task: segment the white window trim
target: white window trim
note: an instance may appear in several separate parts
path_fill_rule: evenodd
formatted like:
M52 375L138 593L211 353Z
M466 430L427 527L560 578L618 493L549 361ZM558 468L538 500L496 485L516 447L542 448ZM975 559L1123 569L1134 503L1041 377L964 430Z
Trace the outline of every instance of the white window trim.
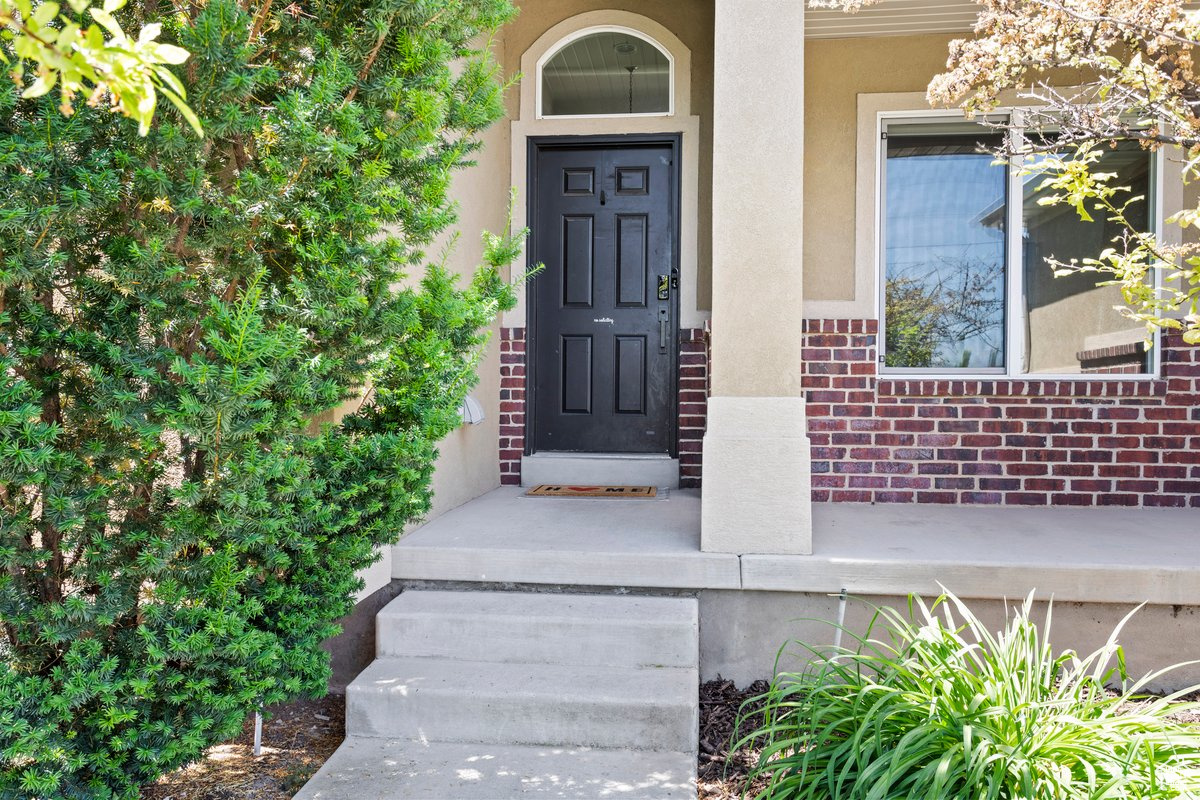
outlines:
M918 109L909 111L893 110L876 112L874 131L875 146L874 207L874 244L875 314L878 321L877 374L882 379L1076 381L1086 382L1141 381L1159 381L1161 374L1161 330L1154 333L1148 372L1136 374L1113 373L1024 373L1025 336L1023 324L1015 324L1012 309L1019 309L1019 320L1025 319L1024 275L1019 263L1022 246L1022 228L1018 223L1021 204L1010 201L1024 192L1018 168L1011 169L1008 178L1007 238L1006 247L1005 367L999 370L971 369L954 370L889 367L884 365L886 335L885 294L884 220L886 147L883 135L885 126L889 120L948 119L965 119L963 112L957 109ZM1161 241L1163 236L1164 204L1164 161L1161 152L1152 152L1149 200L1153 234ZM1017 106L994 109L988 116L1007 116L1019 122L1024 108ZM1160 285L1161 279L1156 270L1154 278L1156 288Z
M650 35L634 28L620 25L593 25L575 31L560 39L537 60L535 74L535 110L537 119L603 119L640 118L662 118L675 116L675 60L670 50ZM563 49L578 40L600 33L618 33L633 37L652 46L668 60L668 107L666 112L651 112L600 114L544 114L543 109L543 67Z

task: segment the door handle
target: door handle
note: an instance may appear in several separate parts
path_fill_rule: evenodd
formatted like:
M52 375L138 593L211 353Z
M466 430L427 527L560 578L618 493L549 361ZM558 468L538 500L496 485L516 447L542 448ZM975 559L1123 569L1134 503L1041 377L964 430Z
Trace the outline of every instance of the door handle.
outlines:
M668 350L669 329L670 317L668 308L658 308L659 335L659 347L660 353L666 353Z

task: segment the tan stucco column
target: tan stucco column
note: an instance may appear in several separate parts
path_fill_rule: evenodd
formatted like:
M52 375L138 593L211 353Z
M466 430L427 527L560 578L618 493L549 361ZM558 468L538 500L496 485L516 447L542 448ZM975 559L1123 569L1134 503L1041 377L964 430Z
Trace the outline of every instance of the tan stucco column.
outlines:
M713 229L712 386L703 461L702 550L742 553L811 553L810 454L801 381L803 146L804 0L715 0L715 32L713 135Z

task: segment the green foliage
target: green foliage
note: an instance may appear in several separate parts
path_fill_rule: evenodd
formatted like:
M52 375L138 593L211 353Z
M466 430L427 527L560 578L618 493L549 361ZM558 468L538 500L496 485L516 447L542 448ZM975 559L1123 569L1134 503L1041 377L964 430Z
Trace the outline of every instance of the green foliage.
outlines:
M0 798L133 798L140 784L199 756L208 744L233 734L253 708L325 689L330 667L319 645L351 608L359 571L427 509L437 440L458 424L457 410L471 384L485 325L514 298L500 271L520 249L513 239L489 236L476 278L463 287L423 252L456 218L446 188L478 146L478 133L502 114L502 86L489 52L473 49L514 12L506 0L364 0L293 5L203 0L164 20L164 37L193 54L177 75L208 135L198 140L168 108L146 136L125 116L85 105L65 118L48 97L22 99L19 85L0 84L0 565ZM134 23L152 25L155 3L146 3Z
M890 367L926 367L931 365L942 337L939 323L943 309L938 297L915 279L904 277L887 279L885 294L886 341L885 345L886 365Z
M995 364L971 364L972 351L964 346L964 342L1002 338L1004 299L998 292L994 264L976 260L947 260L922 278L901 275L888 277L885 288L885 348L887 366L912 368L990 366ZM998 344L989 349L995 354L1002 347Z
M1055 800L1195 797L1200 788L1200 734L1170 716L1197 706L1177 701L1183 693L1157 699L1140 695L1146 684L1164 672L1129 684L1117 638L1127 616L1102 649L1082 658L1072 652L1055 653L1049 643L1050 611L1041 630L1032 618L1032 595L1013 613L1000 633L993 633L956 597L945 593L930 606L912 596L907 616L891 609L879 609L867 634L851 649L812 653L806 673L777 675L765 697L767 719L746 741L765 735L768 742L751 778L768 780L759 798L819 798L833 800L928 798L939 800ZM1114 681L1122 682L1119 693L1105 688ZM871 638L882 627L884 636Z
M1082 221L1092 222L1094 213L1117 225L1122 234L1098 255L1071 262L1048 260L1058 277L1079 273L1093 273L1101 279L1097 285L1119 287L1126 306L1120 309L1123 315L1147 326L1147 342L1155 329L1179 330L1186 344L1200 344L1200 257L1194 246L1174 246L1166 244L1154 232L1142 230L1130 220L1130 207L1145 202L1145 197L1132 194L1130 187L1113 184L1117 174L1097 170L1104 149L1092 141L1072 146L1067 156L1051 155L1040 159L1025 173L1045 176L1038 189L1054 191L1039 199L1040 205L1069 205ZM1200 208L1179 211L1168 220L1184 228L1200 226ZM1197 161L1189 165L1190 178L1200 177Z
M198 119L186 103L186 90L169 67L185 62L189 54L178 46L157 42L162 26L154 22L143 26L136 37L128 37L114 13L125 5L126 0L105 0L103 7L92 7L87 0L67 0L74 17L60 12L61 4L48 0L38 3L27 0L0 0L0 43L0 62L14 65L10 75L19 84L25 83L25 65L35 65L35 77L22 93L25 98L41 97L60 85L61 111L68 116L74 112L74 98L80 94L91 104L109 103L113 109L137 121L142 135L148 131L156 106L158 93L165 95L198 134L203 133ZM84 19L85 12L94 21L87 23Z

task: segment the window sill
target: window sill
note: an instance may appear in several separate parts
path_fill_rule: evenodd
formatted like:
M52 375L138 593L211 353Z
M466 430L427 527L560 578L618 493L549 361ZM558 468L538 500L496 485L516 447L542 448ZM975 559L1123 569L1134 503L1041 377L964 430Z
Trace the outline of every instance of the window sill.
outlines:
M973 377L881 376L876 387L878 395L900 397L1012 397L1016 398L1047 397L1136 398L1161 398L1167 394L1167 381L1154 376L1120 376L1116 375L1074 376L1040 376L1036 378L1022 378L1000 377L994 378Z
M563 114L559 115L547 114L538 114L536 119L549 121L556 120L597 120L639 118L670 118L675 116L674 111L659 112L614 113L604 114L600 113L590 114Z

